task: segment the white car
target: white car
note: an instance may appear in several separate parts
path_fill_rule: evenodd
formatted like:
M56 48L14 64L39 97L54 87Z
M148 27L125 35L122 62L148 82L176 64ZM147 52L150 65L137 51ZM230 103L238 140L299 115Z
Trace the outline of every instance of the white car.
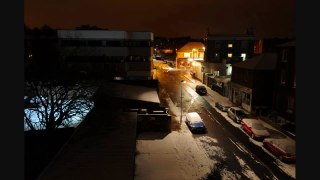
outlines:
M247 117L246 113L240 108L238 107L231 107L227 110L227 114L234 122L235 120L235 122L240 124L242 119Z
M195 133L199 132L197 133L206 133L207 131L206 127L202 119L198 113L196 112L189 112L188 114L187 112L186 119L186 124L187 124L191 131L191 132Z

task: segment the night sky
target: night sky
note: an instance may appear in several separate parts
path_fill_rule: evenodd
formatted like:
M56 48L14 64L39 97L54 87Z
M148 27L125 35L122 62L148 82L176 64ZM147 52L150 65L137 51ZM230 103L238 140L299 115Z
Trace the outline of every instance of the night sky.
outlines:
M209 26L210 33L245 33L247 27L252 27L255 33L258 38L288 37L290 38L295 37L295 0L166 0L89 0L24 0L24 20L26 25L32 28L37 27L41 27L46 24L53 28L62 29L73 29L78 26L88 24L112 30L143 31L151 31L157 36L171 37L188 36L195 38L200 38L204 36Z

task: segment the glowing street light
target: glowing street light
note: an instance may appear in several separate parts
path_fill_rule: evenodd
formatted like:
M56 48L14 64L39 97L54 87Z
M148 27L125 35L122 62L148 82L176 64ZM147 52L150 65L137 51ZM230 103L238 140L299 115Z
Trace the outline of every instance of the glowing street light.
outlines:
M179 106L181 106L180 110L181 108L180 119L180 126L182 122L182 107L183 109L182 102L182 97L183 99L182 92L182 84L187 82L185 80L181 80L180 84L181 90L181 105Z

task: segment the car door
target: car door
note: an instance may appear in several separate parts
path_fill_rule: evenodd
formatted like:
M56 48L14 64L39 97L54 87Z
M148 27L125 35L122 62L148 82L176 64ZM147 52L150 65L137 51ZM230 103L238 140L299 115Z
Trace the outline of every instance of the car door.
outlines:
M231 109L232 114L231 112L231 117L234 121L235 117L235 109Z
M243 125L244 123L244 128L246 132L247 130L247 133L251 134L252 132L250 123L246 121L244 121Z

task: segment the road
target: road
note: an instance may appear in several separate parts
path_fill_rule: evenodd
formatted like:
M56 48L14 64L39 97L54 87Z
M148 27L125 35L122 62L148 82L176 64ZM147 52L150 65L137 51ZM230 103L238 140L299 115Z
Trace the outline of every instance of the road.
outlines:
M277 164L273 158L263 151L261 147L255 145L249 141L248 136L243 133L240 129L236 128L226 121L223 116L218 113L203 97L196 94L194 90L194 84L184 77L187 71L161 69L157 69L157 77L159 80L159 95L161 104L166 105L165 98L169 97L176 106L180 108L181 106L181 86L183 95L182 105L183 113L197 111L203 119L208 129L208 133L203 135L193 135L195 139L198 139L198 143L206 149L206 147L210 158L220 162L220 165L217 171L226 170L230 172L234 172L238 175L237 179L294 179L284 172ZM220 149L222 153L212 153L212 147ZM210 137L211 141L209 142L202 139L203 136ZM181 80L186 80L187 83L181 84ZM215 173L215 177L219 176L219 173Z

